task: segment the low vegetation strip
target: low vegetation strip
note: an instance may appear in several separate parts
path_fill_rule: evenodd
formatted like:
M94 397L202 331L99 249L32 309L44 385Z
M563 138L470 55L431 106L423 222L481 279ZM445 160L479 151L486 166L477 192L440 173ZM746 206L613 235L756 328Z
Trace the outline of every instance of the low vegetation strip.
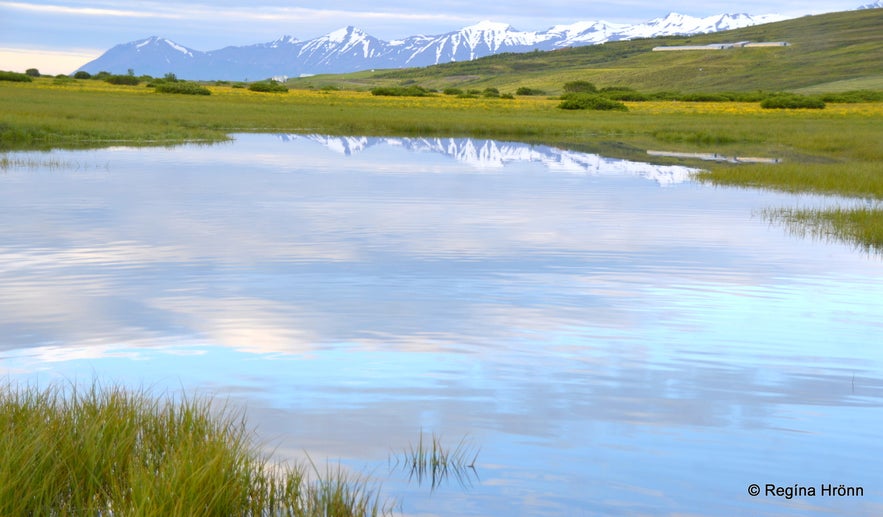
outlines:
M48 515L193 516L197 515L238 516L370 516L390 513L392 506L379 500L379 494L364 479L330 468L321 474L315 466L271 464L251 440L251 435L241 414L214 407L210 399L154 397L143 391L130 391L116 386L104 387L94 383L89 387L55 385L45 389L7 385L0 387L0 515Z

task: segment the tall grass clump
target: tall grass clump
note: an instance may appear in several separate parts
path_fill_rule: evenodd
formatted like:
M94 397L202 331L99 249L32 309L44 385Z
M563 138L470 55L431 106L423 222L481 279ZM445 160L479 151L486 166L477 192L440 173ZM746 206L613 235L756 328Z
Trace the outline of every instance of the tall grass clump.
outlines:
M400 469L408 473L409 479L420 484L427 482L433 490L441 486L443 482L451 478L455 479L460 486L470 486L472 477L477 477L475 466L479 451L464 437L453 447L448 447L443 444L441 437L433 433L429 438L421 431L417 442L411 444L390 459L391 470Z
M363 479L351 477L339 470L312 482L307 467L271 464L253 442L241 413L215 407L208 398L186 397L179 400L152 397L144 391L129 391L120 387L104 387L94 382L90 387L54 385L46 389L6 385L0 388L0 515L139 516L191 516L195 515L240 516L288 515L293 516L360 516L390 513Z
M766 219L772 222L785 224L791 233L803 237L809 236L820 239L837 239L851 244L868 252L883 253L883 207L861 207L859 208L838 208L817 210L803 209L783 209L767 210L763 214Z

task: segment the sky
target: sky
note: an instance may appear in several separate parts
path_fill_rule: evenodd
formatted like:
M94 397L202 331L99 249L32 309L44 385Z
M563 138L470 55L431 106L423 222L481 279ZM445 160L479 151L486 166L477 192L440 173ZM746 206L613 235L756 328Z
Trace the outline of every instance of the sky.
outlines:
M542 30L557 24L567 24L579 21L602 20L614 23L639 23L673 12L698 17L729 13L800 15L849 10L870 2L859 0L785 0L773 3L765 0L711 0L700 3L690 0L599 0L592 2L577 2L573 0L509 0L505 2L477 2L473 0L447 0L443 2L415 2L411 0L342 1L240 0L196 0L188 2L98 0L56 0L34 1L0 0L0 70L24 71L34 67L44 74L70 73L115 45L159 35L193 49L207 51L234 45L247 45L272 41L284 35L290 35L302 40L312 39L347 25L353 25L376 37L387 41L418 34L444 34L484 20L507 23L520 30Z

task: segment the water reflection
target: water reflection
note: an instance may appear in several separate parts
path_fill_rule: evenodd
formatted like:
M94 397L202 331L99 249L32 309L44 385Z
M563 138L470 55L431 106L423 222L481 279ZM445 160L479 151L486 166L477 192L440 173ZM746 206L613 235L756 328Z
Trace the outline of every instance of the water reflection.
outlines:
M670 157L697 159L711 161L734 163L766 163L768 164L781 163L781 158L754 157L736 156L717 153L694 153L648 150L647 154L651 156Z
M477 170L493 170L517 163L532 163L541 164L545 170L581 174L635 175L655 181L662 185L686 182L697 169L681 166L661 165L613 158L542 145L532 145L516 142L504 142L466 138L406 138L348 137L317 135L282 134L277 136L283 141L298 142L306 140L317 142L334 152L348 156L360 153L372 147L399 147L415 153L434 153L452 158Z
M671 169L546 148L488 141L240 135L229 145L167 149L116 149L52 153L50 160L108 165L87 171L14 167L0 176L0 366L13 379L100 378L160 388L198 388L245 405L262 438L282 457L340 458L350 466L375 471L420 428L446 436L472 436L481 446L481 478L468 492L442 485L433 494L395 478L384 483L410 513L449 515L535 515L645 513L758 514L780 512L883 513L877 491L854 500L749 498L745 488L752 482L883 486L876 464L883 402L883 322L883 263L839 244L798 239L750 214L777 205L826 206L832 199L700 186Z

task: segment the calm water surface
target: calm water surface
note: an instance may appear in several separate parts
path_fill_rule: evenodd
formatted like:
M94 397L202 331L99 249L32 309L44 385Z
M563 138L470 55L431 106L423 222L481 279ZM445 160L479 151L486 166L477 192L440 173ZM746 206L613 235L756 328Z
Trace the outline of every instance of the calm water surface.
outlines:
M407 515L531 515L676 514L736 515L883 514L883 444L883 260L838 243L798 238L758 216L762 208L820 206L849 201L705 186L689 181L689 169L617 160L538 146L470 140L332 138L319 136L238 135L232 144L154 149L116 148L90 151L8 154L14 165L0 176L0 369L7 378L45 385L57 379L96 379L161 390L197 389L243 406L261 438L281 457L327 459L372 475ZM389 454L417 441L421 429L454 446L464 436L481 451L466 487L452 481L433 490L388 467ZM814 487L816 497L749 496L751 484ZM861 497L821 497L820 486L862 486Z

